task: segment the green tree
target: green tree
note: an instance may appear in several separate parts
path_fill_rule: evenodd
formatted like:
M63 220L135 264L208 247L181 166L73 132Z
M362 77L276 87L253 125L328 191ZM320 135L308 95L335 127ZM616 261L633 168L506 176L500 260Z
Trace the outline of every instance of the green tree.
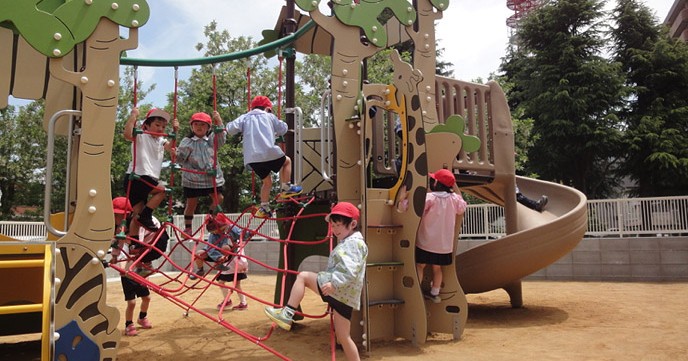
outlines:
M42 214L45 182L47 137L43 125L43 116L44 108L43 101L35 101L17 109L11 105L4 109L0 110L0 189L2 193L2 200L0 208L0 218L8 220L13 218L12 207L17 206L36 207L37 211L28 217L37 221ZM54 211L60 211L64 209L65 175L67 154L66 149L67 139L59 136L55 141L51 205ZM28 220L25 216L22 220Z
M670 38L656 22L650 10L636 0L620 0L613 12L616 25L613 30L614 56L622 65L627 85L631 90L622 118L626 126L624 161L619 170L620 174L631 178L636 184L631 193L640 197L679 195L685 195L688 188L688 110L688 46L683 42Z
M519 47L508 55L502 67L509 81L519 85L508 96L515 98L511 101L523 110L523 118L534 118L533 131L534 143L528 154L529 163L528 172L537 173L544 179L570 185L584 192L591 198L604 197L613 192L616 180L610 175L620 149L621 132L615 112L619 107L624 83L618 65L601 57L605 43L601 26L603 18L602 2L595 0L561 0L544 6L533 12L525 19L518 31Z
M329 56L322 56L310 54L304 56L302 61L296 61L295 68L298 79L296 89L295 99L297 100L297 105L301 107L304 113L304 122L306 126L312 126L319 124L321 112L320 113L322 95L329 87L329 79L331 71L331 60Z

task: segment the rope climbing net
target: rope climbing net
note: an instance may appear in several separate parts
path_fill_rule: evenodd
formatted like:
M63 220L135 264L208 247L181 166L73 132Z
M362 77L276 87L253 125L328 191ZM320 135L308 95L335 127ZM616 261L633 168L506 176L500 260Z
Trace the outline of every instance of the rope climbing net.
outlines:
M299 273L291 269L286 256L286 249L291 245L306 245L313 246L329 242L330 250L333 246L330 228L324 238L313 241L301 241L293 239L294 227L299 220L318 217L323 218L325 214L303 214L306 207L314 201L314 197L303 196L292 198L275 200L281 203L290 203L298 209L295 215L273 218L260 218L257 227L250 228L238 221L245 215L251 213L249 208L234 218L224 217L228 222L229 229L240 229L239 236L235 241L230 241L228 248L220 247L206 239L206 229L209 223L216 222L218 215L206 217L201 227L193 234L187 234L171 222L163 222L157 231L144 230L138 238L119 233L116 238L129 246L122 247L119 255L114 254L109 266L129 278L147 287L167 300L183 309L186 315L193 311L207 318L268 351L283 360L290 359L264 343L269 339L276 325L267 326L263 335L252 334L238 327L223 315L224 308L234 293L241 294L254 301L266 306L282 306L286 300L286 276ZM276 304L265 298L242 289L237 289L239 262L230 262L236 258L245 260L251 269L281 274L280 305ZM278 242L283 249L284 260L282 268L274 267L243 252L248 243L254 237L260 237L272 242ZM219 290L224 289L228 291L216 314L199 307L199 301L207 297L218 297L208 290ZM201 249L213 249L223 254L218 260L202 259L203 267L211 271L204 274L196 274L196 267ZM261 230L269 219L285 224L286 235L283 239L272 237ZM234 275L234 282L219 283L217 279L222 271L228 271ZM329 310L318 314L297 313L306 318L322 318L328 316ZM166 244L171 235L179 241ZM158 259L157 265L153 266L152 259ZM174 259L189 259L180 263ZM233 264L233 268L227 269L229 263ZM249 215L251 221L254 215ZM158 276L149 278L153 274Z

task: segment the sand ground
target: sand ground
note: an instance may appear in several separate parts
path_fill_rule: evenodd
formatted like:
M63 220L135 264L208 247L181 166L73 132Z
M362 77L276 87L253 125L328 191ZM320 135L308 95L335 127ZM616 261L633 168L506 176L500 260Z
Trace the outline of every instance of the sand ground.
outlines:
M469 306L468 322L461 341L453 341L450 334L430 334L425 345L416 348L407 340L373 342L371 353L362 353L362 358L369 360L405 360L426 359L435 361L468 360L688 360L688 283L625 283L528 281L523 284L524 308L511 309L506 293L500 290L468 296ZM240 360L245 361L278 359L273 354L193 311L186 317L182 308L154 293L149 316L155 327L141 331L134 337L121 336L118 361L163 360L188 361L223 360ZM278 328L262 343L292 360L331 360L329 323L327 319L304 319L288 333ZM241 330L257 336L266 336L271 324L263 314L262 305L250 299L248 310L223 312L224 319ZM250 275L243 288L255 295L271 300L274 289L274 276ZM217 317L215 306L221 298L219 289L210 289L195 303L199 309ZM17 345L7 344L8 339L0 338L0 360L33 360L25 353L16 352ZM117 306L123 316L125 306L119 282L111 282L108 287L110 303ZM325 306L309 291L303 305L305 313L321 314ZM186 300L194 300L197 290L183 295ZM336 359L344 360L343 352L336 350Z

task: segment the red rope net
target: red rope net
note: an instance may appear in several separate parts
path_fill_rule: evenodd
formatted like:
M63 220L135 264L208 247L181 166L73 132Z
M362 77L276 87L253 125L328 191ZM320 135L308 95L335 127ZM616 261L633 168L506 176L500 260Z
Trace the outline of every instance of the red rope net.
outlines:
M163 222L160 228L155 232L143 230L138 238L124 236L124 231L117 236L119 244L124 244L119 255L114 252L110 267L150 289L174 304L185 310L185 315L193 311L207 318L266 350L284 361L289 359L264 343L271 335L277 325L266 326L265 334L260 335L252 334L239 328L223 316L224 306L235 292L263 305L272 306L279 306L264 298L246 291L237 289L237 276L239 262L234 262L234 282L218 283L217 278L223 268L235 257L240 257L253 264L252 269L259 268L284 274L297 274L297 271L290 270L286 258L282 269L275 267L244 253L244 249L252 237L259 237L274 242L279 242L285 249L291 244L302 244L315 245L330 241L331 250L331 229L325 238L315 241L301 241L293 239L293 233L296 222L300 219L325 216L325 214L313 214L303 215L305 208L314 201L314 197L305 196L276 200L280 202L297 204L299 209L295 215L286 217L259 219L257 227L249 228L253 220L252 207L246 210L234 219L226 217L229 221L229 229L236 227L241 231L236 243L231 241L229 249L220 247L206 240L205 228L216 216L208 216L200 227L192 234L187 234L173 223ZM228 291L217 313L205 311L197 306L200 300L206 297L216 297L217 292L207 292L212 289L219 290L224 289ZM285 221L291 224L285 239L274 238L262 230L268 220ZM194 274L199 252L204 249L213 249L221 253L223 257L216 262L207 259L203 259L203 268L210 271L204 274ZM298 313L305 317L320 318L327 316L329 312L325 311L321 314L312 314ZM282 280L280 300L285 300L285 276ZM180 241L172 242L167 248L167 240L171 236ZM239 221L245 214L249 215L247 224ZM157 265L153 267L152 258L158 258ZM189 259L179 264L175 259ZM158 275L152 279L147 278L152 274Z

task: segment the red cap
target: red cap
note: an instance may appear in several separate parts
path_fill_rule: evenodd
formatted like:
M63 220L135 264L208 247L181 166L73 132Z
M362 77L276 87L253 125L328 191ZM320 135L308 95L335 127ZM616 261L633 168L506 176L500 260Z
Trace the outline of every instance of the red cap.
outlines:
M456 182L456 178L452 172L446 169L441 169L434 173L430 173L430 177L437 180L438 181L442 184L448 187L452 188Z
M200 122L205 123L209 125L212 123L210 115L206 113L202 112L198 112L193 114L190 119L190 125L194 122Z
M126 214L128 211L129 213L133 211L132 207L129 201L126 197L117 197L112 201L113 211L116 214Z
M332 209L330 213L324 219L329 222L330 216L335 214L340 215L351 218L358 221L360 216L360 212L358 208L352 204L348 202L338 202Z
M217 213L214 217L208 214L208 219L206 227L209 232L220 231L233 223L231 221L224 213Z
M255 97L254 98L251 103L251 109L258 107L268 108L272 108L272 104L270 100L265 96L260 95Z
M157 117L162 118L167 122L169 122L170 116L166 111L157 108L153 108L147 113L146 118L147 119L153 117Z

